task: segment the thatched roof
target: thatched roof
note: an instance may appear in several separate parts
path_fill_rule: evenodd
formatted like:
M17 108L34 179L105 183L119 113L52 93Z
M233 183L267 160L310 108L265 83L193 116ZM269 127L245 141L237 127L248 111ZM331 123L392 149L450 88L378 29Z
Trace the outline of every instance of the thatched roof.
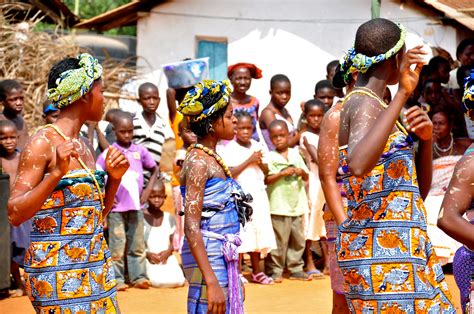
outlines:
M25 101L23 115L31 130L42 123L42 104L46 98L48 73L53 64L67 57L74 57L84 50L78 46L70 36L63 36L53 33L41 32L32 30L35 24L42 19L42 15L37 15L20 23L10 11L18 9L18 5L6 4L0 4L0 79L15 79L22 84L25 94ZM121 88L126 81L135 76L136 71L135 67L127 66L127 60L119 62L106 58L102 63L104 70L103 78L106 107L118 107L118 100L121 96Z

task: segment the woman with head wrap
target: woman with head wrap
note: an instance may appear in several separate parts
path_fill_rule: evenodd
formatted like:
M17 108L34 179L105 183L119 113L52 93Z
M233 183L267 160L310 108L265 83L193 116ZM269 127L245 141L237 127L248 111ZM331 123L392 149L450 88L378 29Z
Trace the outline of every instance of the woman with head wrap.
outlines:
M247 63L239 63L228 66L228 77L233 87L233 91L231 94L231 102L234 113L237 111L246 111L253 117L254 131L251 138L259 142L259 138L257 130L257 122L259 118L259 102L257 98L247 94L247 92L251 85L252 79L260 79L262 76L262 71L255 64Z
M347 197L347 216L342 206L333 207L337 212L333 213L338 224L337 251L338 262L345 279L345 295L351 312L356 313L368 311L377 313L388 312L412 313L419 312L455 313L443 272L426 233L426 211L422 202L430 187L432 158L432 125L426 113L417 106L404 111L406 129L419 138L419 149L415 159L412 137L398 120L401 111L409 96L416 86L423 62L421 45L405 52L405 28L386 19L373 19L361 25L357 31L354 47L348 51L341 65L344 81L348 81L350 73L358 72L358 77L353 91L346 96L342 104L338 141L340 146L339 165L344 191ZM399 83L398 90L388 107L382 99L386 85Z
M182 257L185 273L189 283L188 302L188 313L243 313L243 302L242 289L238 272L238 255L237 248L241 243L239 236L240 223L244 224L249 218L251 209L243 203L245 196L221 158L215 152L216 143L220 140L231 140L234 134L232 106L229 106L231 89L228 81L209 81L198 82L186 95L178 110L184 115L188 127L198 138L198 143L190 146L182 167L180 182L184 199L184 228L186 237L182 250Z
M474 143L465 151L464 155L459 161L456 166L450 183L442 204L438 219L438 226L450 236L464 245L456 251L453 262L453 273L457 284L460 290L461 303L463 312L467 312L466 305L469 301L469 297L471 276L474 274L474 169ZM474 120L474 70L471 70L470 75L465 78L465 82L463 100L463 105L466 116L471 120ZM470 299L471 305L474 300Z
M109 251L103 235L102 223L104 218L110 210L122 176L128 168L128 161L117 149L111 148L106 158L106 172L95 170L95 162L91 151L79 136L79 130L86 121L99 121L103 115L102 68L96 59L87 54L82 54L75 58L67 58L54 65L49 73L48 84L48 97L56 108L61 109L58 119L52 124L47 125L35 134L22 153L13 191L8 203L9 217L11 223L16 226L28 219L33 218L33 227L31 233L31 244L25 256L26 285L28 294L37 313L94 312L118 313L114 274Z

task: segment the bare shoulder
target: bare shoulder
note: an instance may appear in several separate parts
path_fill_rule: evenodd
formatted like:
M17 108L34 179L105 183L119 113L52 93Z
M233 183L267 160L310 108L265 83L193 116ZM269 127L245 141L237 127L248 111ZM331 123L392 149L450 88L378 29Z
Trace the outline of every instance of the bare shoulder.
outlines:
M187 154L185 159L183 163L183 167L180 176L180 184L185 186L190 178L193 182L197 182L202 180L206 181L211 178L224 178L226 177L221 165L216 161L216 159L201 150L197 149L193 149Z

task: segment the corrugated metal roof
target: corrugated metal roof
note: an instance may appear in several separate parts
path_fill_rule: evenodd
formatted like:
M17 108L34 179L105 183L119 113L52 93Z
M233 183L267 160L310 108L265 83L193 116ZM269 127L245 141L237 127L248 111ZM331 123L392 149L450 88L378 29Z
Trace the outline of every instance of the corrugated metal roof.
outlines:
M423 0L424 3L444 13L446 17L453 19L465 26L471 30L474 30L474 0Z
M97 16L83 21L75 25L76 28L97 29L95 30L104 31L109 30L117 27L134 25L140 16L140 12L147 12L153 7L165 1L140 0L136 0L131 2Z

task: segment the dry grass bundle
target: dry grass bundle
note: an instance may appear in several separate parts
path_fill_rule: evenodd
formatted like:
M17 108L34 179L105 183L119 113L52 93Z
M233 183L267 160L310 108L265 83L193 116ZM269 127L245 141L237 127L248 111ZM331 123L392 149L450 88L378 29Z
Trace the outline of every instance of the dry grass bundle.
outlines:
M25 96L25 101L23 115L30 129L33 129L42 123L42 104L46 98L48 72L53 64L66 57L74 57L85 50L74 43L70 36L61 36L57 33L51 34L44 32L32 30L42 18L39 14L28 17L22 22L18 23L12 13L14 9L28 10L32 7L27 4L19 3L0 4L0 79L16 79L23 85ZM126 62L119 62L107 59L103 64L104 68L104 76L106 107L118 107L118 101L121 87L125 81L135 76L135 67L126 66Z

